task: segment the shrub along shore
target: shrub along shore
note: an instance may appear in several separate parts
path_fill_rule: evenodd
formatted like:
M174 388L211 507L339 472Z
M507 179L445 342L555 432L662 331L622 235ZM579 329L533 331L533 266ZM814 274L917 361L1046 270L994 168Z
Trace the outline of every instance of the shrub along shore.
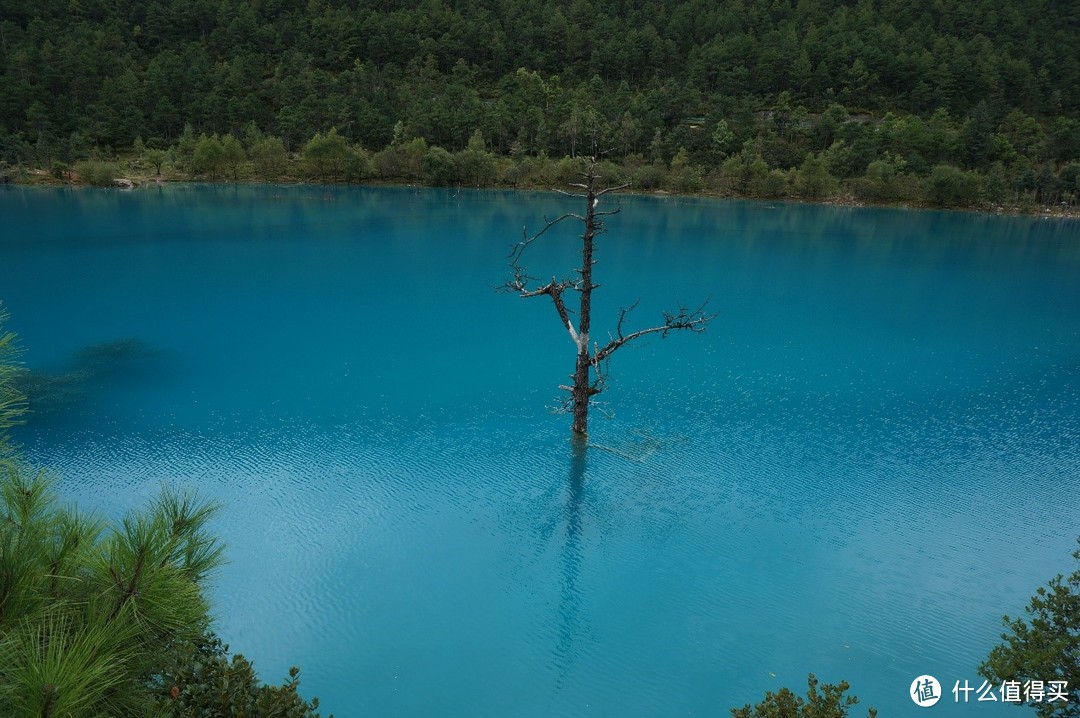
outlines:
M683 146L666 162L661 152L627 154L600 162L600 173L607 185L627 184L635 191L757 199L807 201L834 204L930 207L1013 213L1080 216L1080 162L1068 162L1055 171L1052 163L1044 163L1039 171L1013 148L1007 137L998 134L996 145L1012 162L994 161L986 171L966 170L944 161L929 166L914 149L915 162L886 150L867 161L861 175L850 170L858 145L839 138L845 125L862 125L835 106L832 118L805 120L790 141L795 147L810 144L823 123L832 123L828 135L836 137L826 150L806 153L799 162L789 153L790 166L775 166L764 158L776 155L775 143L784 141L774 124L733 153L725 152L732 135L722 121L713 130L714 162L695 162ZM55 160L49 169L20 166L0 167L0 179L27 184L77 184L130 187L151 182L186 181L296 183L372 183L532 189L559 188L578 180L583 157L493 153L478 129L463 149L453 152L418 137L406 138L399 122L392 143L376 153L349 142L334 129L316 134L301 147L289 149L283 140L249 125L243 137L194 134L189 125L173 145L139 139L123 152L92 152L90 158L69 164ZM874 124L873 134L892 136L919 118L889 115ZM924 141L947 146L961 142L960 131L940 127Z

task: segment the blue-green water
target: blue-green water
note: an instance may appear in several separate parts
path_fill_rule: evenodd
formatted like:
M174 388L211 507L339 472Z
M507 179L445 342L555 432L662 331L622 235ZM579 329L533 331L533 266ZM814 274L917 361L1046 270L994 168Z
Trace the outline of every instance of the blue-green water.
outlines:
M305 692L342 718L349 716L716 716L784 685L803 691L809 671L828 681L845 680L884 716L913 714L908 687L917 674L934 674L946 688L937 714L1013 715L1001 705L953 705L954 681L979 682L976 667L998 637L1001 613L1018 613L1035 588L1070 565L1080 522L1080 223L1033 218L627 197L600 245L595 337L623 305L642 300L632 319L642 326L676 303L708 298L718 315L705 334L654 339L615 355L606 416L595 414L585 463L570 459L567 417L549 413L572 366L573 348L546 298L526 300L492 291L506 276L506 252L525 226L574 208L554 194L278 187L168 187L125 192L12 189L0 190L0 294L33 368L53 376L35 417L17 436L33 461L56 468L64 494L112 515L142 504L166 481L196 487L226 504L217 526L232 560L213 585L219 632L270 680L299 663ZM577 266L570 227L536 246L529 265L541 277Z

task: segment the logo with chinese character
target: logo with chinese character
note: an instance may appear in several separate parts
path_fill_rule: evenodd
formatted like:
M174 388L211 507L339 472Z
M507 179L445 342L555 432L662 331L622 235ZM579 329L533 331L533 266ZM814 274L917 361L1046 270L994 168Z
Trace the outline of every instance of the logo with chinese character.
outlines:
M913 701L920 707L929 707L935 705L940 699L942 695L941 686L938 680L932 676L928 675L921 675L912 682L910 690L910 694Z

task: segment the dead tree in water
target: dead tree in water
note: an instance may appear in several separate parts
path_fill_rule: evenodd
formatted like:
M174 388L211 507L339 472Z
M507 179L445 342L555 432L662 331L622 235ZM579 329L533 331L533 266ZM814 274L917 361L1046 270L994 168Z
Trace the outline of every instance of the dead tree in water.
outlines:
M594 396L602 392L606 382L610 357L617 350L636 339L653 333L665 338L669 332L680 330L702 332L707 324L715 315L706 314L704 304L693 310L681 305L676 312L664 312L662 324L629 332L624 331L625 320L637 303L620 310L615 332L603 346L594 341L590 345L592 292L599 286L593 282L594 250L595 237L604 232L603 217L618 214L619 208L606 211L597 210L601 197L630 186L626 184L598 189L597 158L592 156L581 176L584 183L570 183L580 192L563 194L585 201L585 215L570 212L547 222L540 231L530 237L524 230L522 241L515 246L510 255L512 275L502 288L523 297L549 296L576 349L576 362L571 385L560 385L570 395L565 405L573 417L571 431L574 438L583 438L587 433L588 410ZM553 278L546 284L535 286L538 280L528 275L522 263L523 255L529 246L554 226L568 219L574 219L583 223L581 267L573 271L578 276L561 279ZM579 294L576 328L564 296L569 289Z

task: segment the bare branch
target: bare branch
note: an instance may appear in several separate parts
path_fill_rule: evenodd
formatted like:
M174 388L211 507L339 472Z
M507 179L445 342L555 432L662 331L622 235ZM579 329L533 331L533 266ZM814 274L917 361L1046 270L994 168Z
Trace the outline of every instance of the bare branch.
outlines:
M613 191L619 191L627 188L631 186L631 183L628 182L621 185L606 188L602 190L597 191L595 194L596 197L599 197Z
M527 236L527 230L523 227L523 239L513 247L509 255L512 263L516 264L519 260L526 248L553 227L570 217L584 222L583 218L575 213L566 213L557 218L546 222L543 228L532 236Z
M703 332L708 322L717 316L717 313L708 314L704 313L707 302L692 311L681 304L677 312L664 312L664 324L635 331L625 336L622 332L622 324L626 316L636 304L627 309L621 310L618 326L617 336L602 348L595 351L592 360L594 367L598 367L612 354L621 347L634 340L650 334L660 334L662 338L672 331L686 330L697 333Z
M589 395L590 397L600 393L606 388L610 367L610 355L601 360L593 359L592 362L595 377L590 386ZM595 344L594 346L594 356L597 351Z
M553 220L546 221L544 227L532 236L528 236L527 229L523 227L522 235L523 239L512 247L508 257L510 261L511 273L511 278L496 289L502 291L522 294L522 296L533 296L547 292L540 290L528 290L529 285L538 279L528 274L521 262L521 259L526 249L551 228L565 220L571 218L583 221L583 218L575 213L566 213Z
M527 289L528 280L534 279L524 275L519 267L514 265L514 276L499 288L503 291L516 293L523 298L529 298L546 295L551 297L554 306L562 324L567 330L575 345L580 345L580 339L570 318L571 311L566 305L562 295L564 291L571 288L576 289L578 283L570 280L557 280L554 276L549 283L535 289Z
M555 289L554 282L548 287L552 287L552 291L549 292L557 312L563 324L567 329L569 334L575 345L579 344L579 338L569 317L568 312L562 297L562 293L567 285L560 285Z
M522 267L517 265L512 265L512 276L501 285L495 287L495 290L500 292L520 294L529 291L527 288L531 282L536 281L536 277L528 275Z
M620 308L620 315L617 323L616 334L617 338L623 338L623 324L626 316L636 308L640 302L640 298L628 307Z

